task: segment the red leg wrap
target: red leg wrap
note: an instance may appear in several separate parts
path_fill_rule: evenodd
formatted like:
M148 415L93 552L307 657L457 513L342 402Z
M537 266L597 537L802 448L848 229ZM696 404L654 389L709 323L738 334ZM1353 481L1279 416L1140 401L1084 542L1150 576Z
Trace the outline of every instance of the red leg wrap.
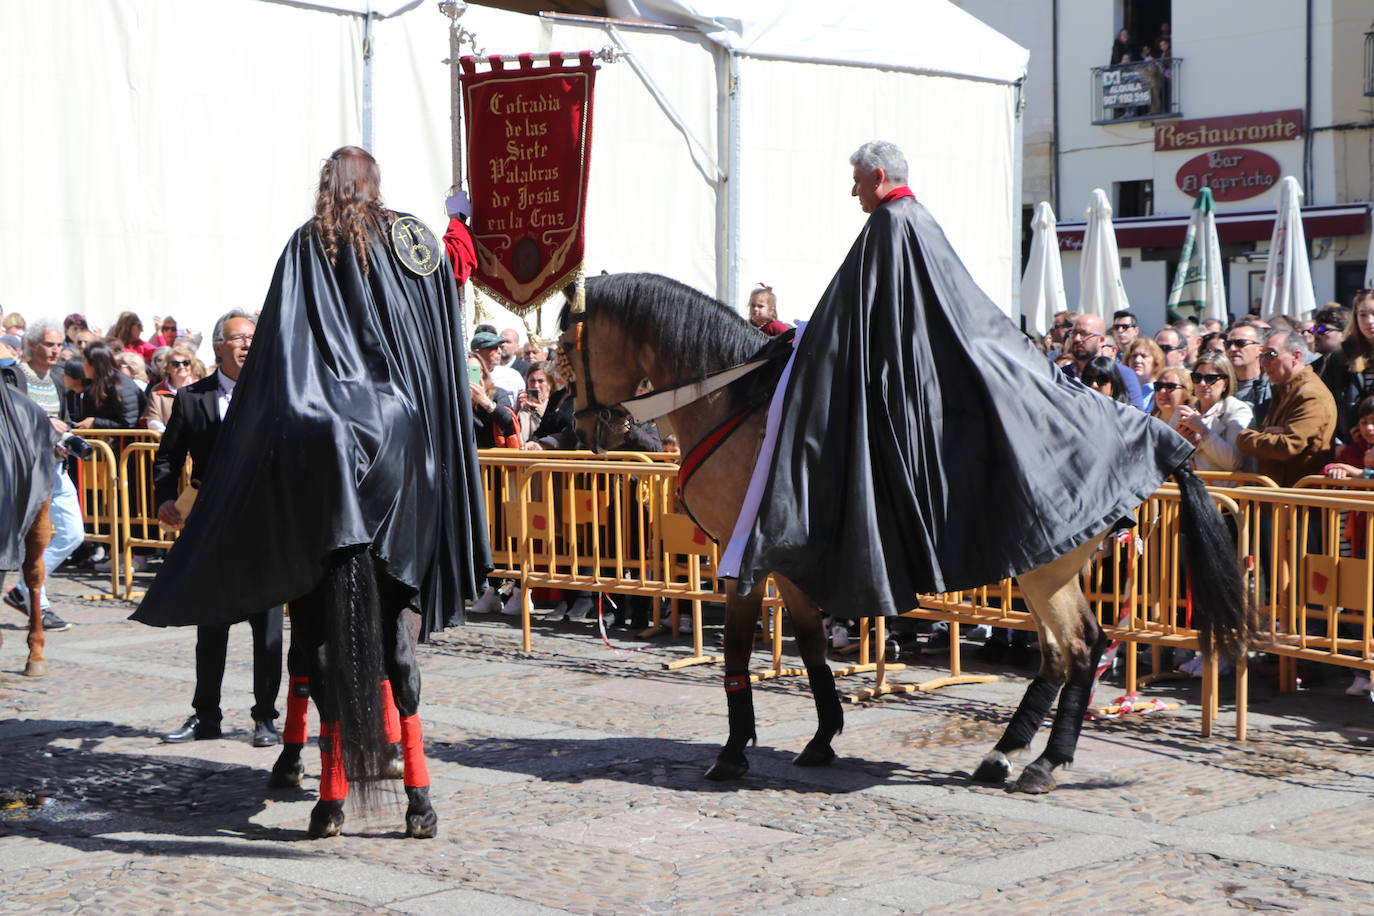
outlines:
M337 748L338 724L322 722L320 728L320 738L319 742L321 754L320 799L324 801L334 801L346 799L348 791L348 785L343 766L342 757Z
M304 744L308 738L309 677L290 677L288 690L286 717L281 739L287 744Z
M401 729L399 712L395 704L391 685L389 680L382 680L381 685L381 696L384 719L384 733L386 741L393 744L401 741Z
M428 787L430 780L423 748L423 736L418 714L400 719L401 738L404 766L404 775L403 784L407 787Z

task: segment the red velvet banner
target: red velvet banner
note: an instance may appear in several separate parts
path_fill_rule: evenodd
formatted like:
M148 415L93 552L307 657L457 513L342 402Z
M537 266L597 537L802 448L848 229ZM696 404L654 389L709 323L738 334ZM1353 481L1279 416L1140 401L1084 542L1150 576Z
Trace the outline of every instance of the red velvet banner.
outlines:
M472 57L461 58L467 139L469 185L473 209L472 230L478 260L472 282L503 304L522 315L572 280L583 261L585 205L590 151L595 68L591 52L582 52L577 63L565 65L561 55L550 54L549 66L536 68L530 55L522 55L517 68L506 69L498 57L486 60L491 69L480 74Z

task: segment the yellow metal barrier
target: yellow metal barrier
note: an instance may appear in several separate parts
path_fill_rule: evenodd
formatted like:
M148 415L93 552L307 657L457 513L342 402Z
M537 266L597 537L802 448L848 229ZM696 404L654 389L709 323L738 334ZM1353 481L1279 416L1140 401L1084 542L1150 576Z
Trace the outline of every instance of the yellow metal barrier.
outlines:
M123 598L130 599L140 597L142 593L133 591L133 547L170 549L176 537L176 532L163 528L158 520L153 474L153 465L159 445L158 441L136 441L127 445L119 462L119 475L121 538L124 571ZM189 456L183 467L179 490L184 489L190 481L191 463Z
M110 561L111 588L108 594L82 595L88 600L105 600L119 597L119 506L117 480L118 471L115 453L107 443L97 437L89 441L93 452L88 459L76 462L78 498L85 532L83 540L105 545Z

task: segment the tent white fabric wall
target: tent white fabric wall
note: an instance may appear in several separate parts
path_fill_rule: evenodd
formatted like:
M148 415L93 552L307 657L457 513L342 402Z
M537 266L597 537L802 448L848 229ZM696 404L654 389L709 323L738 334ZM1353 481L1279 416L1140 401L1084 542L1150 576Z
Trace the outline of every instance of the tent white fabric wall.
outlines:
M0 161L0 307L34 317L80 311L105 327L125 308L151 318L169 314L201 330L229 307L258 307L287 234L307 218L320 161L333 147L361 141L363 19L315 2L297 4L267 0L46 0L0 5L0 124L7 125ZM903 146L912 162L912 186L940 220L978 282L1006 308L1015 278L1014 87L993 80L750 57L739 58L741 85L739 273L736 306L756 280L776 286L784 317L806 317L864 219L849 193L848 154L863 141L881 136ZM588 270L654 270L714 293L720 291L727 192L629 66L604 64L598 80L587 242ZM387 18L373 21L374 142L388 204L443 226L442 200L450 184L448 24L433 3L372 3ZM726 168L722 141L726 79L723 50L699 33L621 27L620 34L693 136ZM610 42L602 28L472 6L462 20L488 53L599 48ZM501 327L511 321L488 301Z

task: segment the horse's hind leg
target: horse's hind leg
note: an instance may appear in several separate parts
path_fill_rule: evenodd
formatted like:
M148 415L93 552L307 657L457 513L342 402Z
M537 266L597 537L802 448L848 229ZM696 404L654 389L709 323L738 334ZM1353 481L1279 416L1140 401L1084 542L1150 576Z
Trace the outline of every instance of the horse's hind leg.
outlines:
M43 677L49 672L45 656L46 638L42 620L41 599L45 576L44 553L53 535L49 512L50 501L42 505L24 538L24 556L22 564L22 574L29 600L29 629L27 641L28 655L23 674L30 677Z
M394 702L394 712L388 714L387 737L391 739L392 717L399 716L397 727L403 762L403 782L408 802L405 818L407 837L432 838L437 834L437 816L429 797L430 779L424 754L422 730L418 714L421 688L420 674L414 651L419 622L414 612L405 607L406 597L401 587L380 576L385 583L382 588L383 657L388 680L385 692Z
M789 580L777 577L778 585L786 604L793 628L797 648L805 666L817 713L818 724L816 733L804 749L794 760L794 765L811 767L828 765L837 757L831 745L832 738L843 730L843 706L837 691L833 673L828 663L828 648L822 624L822 610Z
M1004 735L976 769L973 778L979 782L1003 783L1010 774L1009 756L1027 749L1058 694L1059 704L1047 750L1024 770L1014 787L1018 791L1038 793L1054 789L1053 769L1072 760L1099 657L1106 641L1081 590L1077 577L1099 542L1096 538L1045 566L1017 578L1039 630L1042 656L1040 671L1027 690Z
M326 624L328 589L321 587L291 603L291 644L288 654L288 665L294 656L297 666L304 666L306 682L319 714L320 722L319 746L321 762L319 798L311 813L307 831L312 838L334 837L340 833L345 820L343 807L349 791L339 739L338 696L328 676ZM300 729L283 738L286 743L297 737L304 743L304 710L298 705ZM288 728L292 709L288 705ZM297 680L293 676L293 688L297 687ZM295 751L299 763L299 746Z
M732 579L726 586L726 609L723 639L725 666L724 684L728 709L729 735L716 760L705 774L705 778L715 781L726 781L744 776L749 767L745 752L746 745L756 741L755 721L750 678L748 669L762 604L762 586L756 588L752 595L739 596Z
M299 788L304 773L304 765L300 755L308 737L308 707L310 696L310 667L304 640L297 636L297 618L293 612L290 645L287 652L288 690L286 715L282 733L282 748L269 776L268 788Z

